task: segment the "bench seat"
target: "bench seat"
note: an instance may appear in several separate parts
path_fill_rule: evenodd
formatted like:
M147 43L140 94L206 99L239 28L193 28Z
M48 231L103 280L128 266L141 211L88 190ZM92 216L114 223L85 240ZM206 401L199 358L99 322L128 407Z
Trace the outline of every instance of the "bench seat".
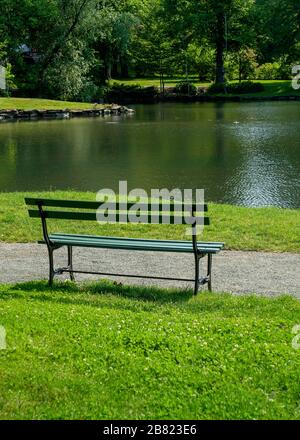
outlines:
M88 235L70 234L57 233L49 235L49 238L52 243L59 246L68 246L101 248L114 249L122 249L148 251L175 252L193 253L193 246L192 241L166 240L144 239L132 238L114 237L102 236ZM215 254L221 251L224 247L224 243L216 242L197 242L197 247L199 254L204 253ZM44 240L39 242L40 243L45 244Z

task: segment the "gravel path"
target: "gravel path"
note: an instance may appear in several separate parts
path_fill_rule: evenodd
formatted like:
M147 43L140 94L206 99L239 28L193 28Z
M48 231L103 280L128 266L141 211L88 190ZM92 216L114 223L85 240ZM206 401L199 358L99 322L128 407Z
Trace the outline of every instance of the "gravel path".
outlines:
M271 296L286 293L293 294L300 299L300 254L229 251L224 251L213 258L213 289L217 291L232 292L238 294L254 293ZM181 277L186 278L193 277L193 254L179 254L144 252L136 252L74 248L74 268L89 269L93 271L126 272L136 274L140 273L152 275ZM48 268L47 250L45 246L36 244L9 244L1 243L0 248L0 283L13 283L47 278ZM135 284L143 284L170 287L180 287L188 286L192 287L191 283L122 278L117 277L120 282ZM55 252L56 265L62 266L66 265L66 249L60 249ZM78 281L96 279L100 277L88 275L76 275ZM61 279L67 278L64 275Z

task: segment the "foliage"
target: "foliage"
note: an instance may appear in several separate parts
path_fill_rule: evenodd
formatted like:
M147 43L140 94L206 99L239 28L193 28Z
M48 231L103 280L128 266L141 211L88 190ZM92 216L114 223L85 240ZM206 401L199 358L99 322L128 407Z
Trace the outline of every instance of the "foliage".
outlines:
M192 83L189 81L185 80L176 84L175 88L174 89L175 93L179 95L186 95L193 96L197 94L197 87Z
M142 87L137 84L131 84L133 85L114 83L106 89L105 98L108 102L118 102L120 103L133 101L137 102L154 101L158 94L158 88L151 86L146 87Z
M234 83L225 83L225 85L222 83L215 83L211 85L208 89L208 93L213 94L221 94L226 93L233 94L256 93L263 92L264 90L264 84L248 81L242 81L244 82Z
M266 63L259 66L256 70L256 77L257 79L270 80L274 80L282 78L281 73L281 65L277 62L273 62L275 63ZM290 69L290 74L291 72L291 67Z
M300 5L296 0L200 0L90 0L0 0L0 41L5 44L5 63L10 69L10 88L14 94L77 100L97 98L97 87L101 87L113 77L118 79L159 75L161 92L165 89L165 77L179 75L184 76L197 75L201 81L212 81L225 84L229 80L290 78L291 66L300 60Z
M252 78L255 76L256 69L258 65L257 62L257 55L254 50L247 47L240 50L237 55L238 61L238 77L240 82L245 79ZM268 79L274 79L272 78L265 78Z
M264 87L262 83L248 81L244 81L240 83L232 83L227 86L227 92L233 94L254 93L264 92Z
M212 83L208 88L208 93L211 94L215 94L226 93L227 87L228 87L228 83Z

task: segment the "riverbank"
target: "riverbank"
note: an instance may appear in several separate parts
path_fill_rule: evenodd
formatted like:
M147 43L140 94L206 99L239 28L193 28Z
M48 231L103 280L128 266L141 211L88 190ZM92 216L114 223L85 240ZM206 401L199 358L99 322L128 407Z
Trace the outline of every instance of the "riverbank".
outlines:
M155 102L233 102L270 101L300 101L300 90L293 90L291 80L277 80L272 81L258 80L264 87L264 91L253 93L233 94L227 93L210 94L208 90L211 83L205 83L191 80L193 84L197 87L198 91L197 96L178 95L174 92L174 88L181 79L167 78L165 85L165 94L160 94L159 89L160 83L158 78L136 78L134 79L112 80L108 83L109 87L116 85L120 86L119 93L116 94L117 98L112 100L122 104L144 103ZM83 116L97 116L113 114L129 113L133 111L122 105L110 104L98 104L52 100L31 98L6 98L0 97L0 120L50 118L52 117L63 118ZM137 95L135 90L130 90L130 86L139 86L141 89ZM125 90L121 89L124 84ZM153 91L148 89L153 87Z
M182 94L176 93L175 87L180 81L179 79L167 78L164 87L164 91L162 94L160 88L160 83L158 78L135 78L137 79L115 80L110 81L109 87L114 91L112 95L117 102L128 104L138 102L219 102L240 102L263 101L300 101L300 90L295 90L292 86L291 80L279 80L273 81L255 80L254 83L259 83L263 86L263 90L253 93L211 93L209 89L212 83L201 83L190 78L191 83L197 88L197 93L192 95ZM229 84L237 84L237 81L233 81Z
M68 119L76 117L96 117L108 115L115 115L133 113L134 111L124 106L113 104L100 104L82 103L62 101L58 101L24 98L0 98L0 121L34 120L39 119Z
M300 210L283 209L270 207L264 208L251 208L221 204L209 203L209 216L212 224L206 228L201 239L211 241L222 241L226 243L226 249L237 250L267 251L300 253L300 242L297 227L300 223ZM0 241L9 243L18 242L24 243L38 241L41 237L41 226L39 219L29 219L24 200L25 196L82 200L95 200L95 193L89 192L63 191L53 191L51 192L32 192L0 193ZM72 233L78 232L105 235L116 235L120 236L169 239L187 239L185 227L180 225L118 225L100 225L95 222L74 222L52 221L50 229L54 232L60 230Z
M300 90L296 90L292 88L292 84L291 80L253 80L253 82L258 82L262 84L264 88L264 90L260 92L247 94L237 95L240 96L263 96L267 97L284 96L300 96ZM124 84L130 86L134 85L138 85L142 87L160 87L160 82L159 78L135 78L131 79L111 80L109 84ZM199 89L206 90L213 83L205 82L199 82L194 77L190 78L191 83L195 85ZM166 78L165 83L165 88L174 88L183 78ZM237 81L233 81L230 83L234 84L238 83Z

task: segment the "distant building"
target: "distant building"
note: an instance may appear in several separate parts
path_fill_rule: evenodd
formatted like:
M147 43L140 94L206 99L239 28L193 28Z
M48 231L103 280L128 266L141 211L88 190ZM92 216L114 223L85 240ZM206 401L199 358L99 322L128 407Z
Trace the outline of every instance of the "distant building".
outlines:
M31 48L25 44L23 44L19 46L18 50L23 56L24 60L30 64L33 63L38 62L40 58L40 56L35 49Z

